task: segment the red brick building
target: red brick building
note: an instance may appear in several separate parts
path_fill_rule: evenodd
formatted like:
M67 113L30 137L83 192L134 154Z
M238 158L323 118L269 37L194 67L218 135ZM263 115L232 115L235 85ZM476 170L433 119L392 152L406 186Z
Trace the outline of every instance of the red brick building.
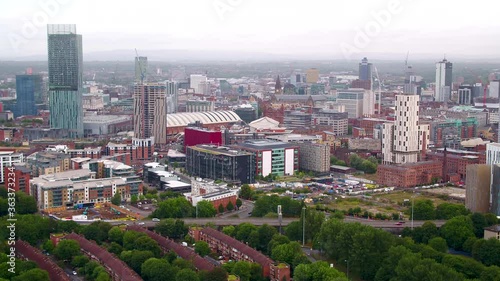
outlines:
M49 257L45 255L38 249L32 246L28 243L22 240L18 240L15 245L16 250L16 254L19 258L34 262L43 270L47 271L49 276L49 280L66 281L71 280L61 267L60 267Z
M201 229L195 228L191 228L189 232L192 237L197 241L203 241L207 242L211 249L219 254L228 260L241 261L246 261L260 264L262 268L264 277L269 277L269 281L287 281L291 280L290 275L290 267L284 263L278 264L265 255L249 246L227 235L212 228L207 228Z
M484 153L473 152L458 150L447 149L445 153L444 149L437 152L432 152L427 154L427 159L440 161L443 165L444 169L443 179L446 181L452 181L452 177L456 177L457 174L461 180L465 179L466 175L466 167L471 164L486 164L486 154Z
M379 165L377 171L377 183L387 186L406 188L414 187L420 185L431 184L435 180L440 180L442 177L443 166L441 161L423 161L422 162L393 165Z
M82 236L74 233L72 233L65 236L65 240L66 239L76 240L79 244L82 252L86 254L87 256L101 264L110 275L112 280L142 281L143 279L124 262L106 250L95 243L88 240Z
M108 143L105 149L105 156L116 156L118 160L112 159L116 161L122 162L127 165L139 164L141 161L145 161L153 159L153 154L155 150L153 138L144 139L140 139L134 138L131 143Z
M164 252L169 252L171 251L183 259L191 261L195 268L199 270L212 271L215 267L209 260L204 258L200 256L194 251L190 248L180 245L176 243L172 240L164 237L157 233L149 230L145 228L138 225L127 226L127 230L131 230L144 233L157 242Z
M16 191L22 191L29 195L30 193L30 188L31 170L23 165L14 165L10 167L4 167L5 184L11 184L7 187L13 188ZM11 185L14 183L14 186Z

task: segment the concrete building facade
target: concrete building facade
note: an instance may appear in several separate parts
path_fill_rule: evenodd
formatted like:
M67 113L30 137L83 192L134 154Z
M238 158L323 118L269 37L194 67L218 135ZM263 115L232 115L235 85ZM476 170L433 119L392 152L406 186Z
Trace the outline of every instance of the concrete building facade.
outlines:
M295 143L299 148L299 164L300 170L305 171L310 171L320 173L326 173L330 171L330 146L326 144L321 144L310 142L299 142Z
M428 148L429 140L429 125L423 125L419 123L419 96L415 95L396 95L395 113L396 117L394 122L383 124L382 135L382 146L383 162L386 164L395 164L414 163L423 160Z
M491 171L491 166L484 164L474 164L467 166L467 175L465 184L466 186L466 195L465 202L466 208L472 212L485 213L489 212L490 206L490 193Z

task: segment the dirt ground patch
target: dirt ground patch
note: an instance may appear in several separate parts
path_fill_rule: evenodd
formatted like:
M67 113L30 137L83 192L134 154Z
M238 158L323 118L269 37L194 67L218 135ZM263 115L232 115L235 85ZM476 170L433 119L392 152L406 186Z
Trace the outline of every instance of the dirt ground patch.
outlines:
M112 209L108 207L98 207L94 208L70 209L54 213L53 214L62 219L72 219L73 216L81 215L85 215L85 211L88 218L88 220L98 219L105 220L127 220L131 219L127 215L120 212Z

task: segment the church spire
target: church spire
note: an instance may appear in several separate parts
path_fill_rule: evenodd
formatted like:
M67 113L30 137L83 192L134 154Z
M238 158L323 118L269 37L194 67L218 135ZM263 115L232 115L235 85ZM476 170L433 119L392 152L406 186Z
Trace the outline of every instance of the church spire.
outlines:
M275 87L275 94L281 94L282 92L282 86L281 84L279 75L278 75L276 80Z

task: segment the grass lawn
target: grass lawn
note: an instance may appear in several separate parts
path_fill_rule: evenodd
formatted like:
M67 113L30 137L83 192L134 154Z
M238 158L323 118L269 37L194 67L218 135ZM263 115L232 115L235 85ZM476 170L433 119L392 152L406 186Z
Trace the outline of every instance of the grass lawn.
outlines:
M376 201L378 199L379 201L384 202L390 203L396 205L402 204L404 201L404 199L410 199L410 203L411 201L411 197L413 194L413 192L409 192L402 191L398 192L394 192L386 194L381 194L373 195L373 197ZM425 194L420 194L415 197L415 200L419 200L428 199L434 202L434 206L440 205L439 204L447 202L448 201L444 200L438 196L429 195Z

